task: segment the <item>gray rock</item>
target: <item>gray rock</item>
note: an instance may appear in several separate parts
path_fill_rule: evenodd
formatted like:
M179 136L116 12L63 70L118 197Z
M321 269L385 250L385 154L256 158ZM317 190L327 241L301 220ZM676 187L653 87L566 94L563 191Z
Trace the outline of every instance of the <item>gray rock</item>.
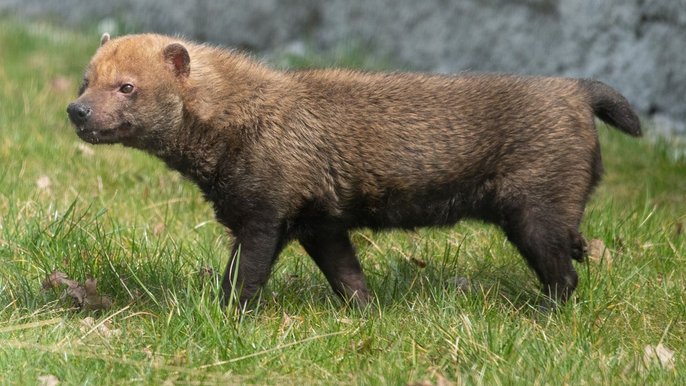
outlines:
M229 2L218 0L106 0L0 0L0 13L13 13L27 17L47 17L72 25L91 25L103 21L111 27L113 19L122 31L156 31L258 51L290 50L306 41L321 50L332 50L344 42L356 42L382 58L390 58L400 68L454 73L469 70L591 77L605 81L621 91L643 114L660 116L659 122L674 122L666 131L683 134L686 113L686 0L615 0L593 1L531 0L365 0L236 0Z

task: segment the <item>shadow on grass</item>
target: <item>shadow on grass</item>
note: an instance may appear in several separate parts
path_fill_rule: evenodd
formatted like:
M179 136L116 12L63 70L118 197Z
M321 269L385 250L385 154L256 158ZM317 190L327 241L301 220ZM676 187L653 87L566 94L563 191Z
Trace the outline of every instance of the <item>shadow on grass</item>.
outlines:
M545 299L539 289L539 282L518 253L508 245L502 247L503 236L494 231L496 248L484 257L475 257L479 248L484 246L475 243L452 250L448 247L439 252L421 245L410 249L403 240L394 241L398 233L380 236L383 246L372 251L354 236L359 252L370 290L373 294L372 307L382 309L413 309L415 304L432 304L436 307L455 307L457 312L462 307L472 309L485 307L498 309L505 313L529 309L536 313ZM318 303L323 306L346 307L346 302L336 296L312 261L297 243L293 243L282 257L263 295L270 302L280 303L284 302L295 308L305 308ZM415 254L421 258L401 256L393 252L399 248L407 248L410 255ZM422 234L419 238L420 244L428 236ZM452 232L449 230L437 230L435 232Z
M5 265L0 274L5 284L0 293L3 303L34 312L50 304L64 308L71 307L70 299L64 296L64 289L41 291L41 281L54 270L65 272L69 278L82 282L89 276L97 278L99 292L113 298L115 310L129 305L134 310L156 313L178 306L194 307L200 299L211 304L220 302L220 277L229 255L229 242L218 246L205 240L193 240L179 245L170 237L159 237L146 230L126 228L91 207L80 208L75 201L62 215L38 215L23 224L5 228L5 240L13 240L12 247L6 247ZM373 305L381 310L395 308L412 310L416 303L459 309L493 308L505 313L524 310L536 310L543 300L536 277L529 270L524 261L497 230L481 225L441 230L430 230L419 233L394 232L364 236L354 235L371 290L374 295ZM260 309L274 307L286 309L346 307L345 302L336 297L323 276L299 245L294 241L283 253L254 313L259 315ZM480 233L482 240L465 240L471 233ZM450 236L460 241L452 244L447 241Z

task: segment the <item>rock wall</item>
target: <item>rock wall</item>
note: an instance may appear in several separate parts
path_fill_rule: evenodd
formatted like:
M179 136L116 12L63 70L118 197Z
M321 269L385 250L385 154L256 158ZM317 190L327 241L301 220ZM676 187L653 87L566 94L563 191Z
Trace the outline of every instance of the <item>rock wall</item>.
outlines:
M470 70L593 77L605 81L624 93L638 110L663 122L662 129L683 134L686 130L686 0L369 0L194 0L0 0L0 12L32 17L47 17L73 25L83 25L107 19L137 31L153 31L175 34L260 51L280 49L306 39L320 49L330 49L344 41L353 41L364 45L380 57L389 57L402 68L446 72Z

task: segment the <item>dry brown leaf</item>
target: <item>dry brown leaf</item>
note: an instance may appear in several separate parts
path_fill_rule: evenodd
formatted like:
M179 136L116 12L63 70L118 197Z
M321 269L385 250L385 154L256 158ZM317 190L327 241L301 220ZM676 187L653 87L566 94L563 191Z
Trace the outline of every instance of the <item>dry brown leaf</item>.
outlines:
M97 280L90 275L85 282L84 285L86 297L83 300L82 305L84 309L91 310L98 310L109 309L112 305L112 301L106 296L97 294Z
M590 261L597 262L601 262L603 261L610 265L612 264L612 255L609 249L605 245L603 241L599 239L593 239L588 243L587 250L587 254Z
M162 222L158 222L153 228L153 235L158 236L164 231L166 227L164 223Z
M86 280L84 284L85 292L86 290L86 295L89 296L96 295L97 293L97 279L96 279L89 275Z
M150 346L146 346L142 351L145 355L147 359L148 360L149 360L152 367L157 367L163 365L165 362L165 358L156 353L151 350Z
M37 378L40 386L55 386L59 384L59 380L56 376L52 375L42 375Z
M670 370L674 368L674 361L675 363L674 355L674 351L673 351L666 347L660 342L657 346L649 345L645 346L644 350L643 361L643 365L645 370L654 365L659 365L661 368Z
M43 280L42 287L45 290L57 288L61 285L68 285L68 278L66 274L59 271L55 270Z
M95 319L91 316L88 316L80 321L81 326L80 329L81 332L84 333L88 332L91 329L96 325Z
M65 273L55 270L43 281L42 288L47 289L59 287L61 285L66 286L66 295L72 298L75 304L80 308L90 310L101 310L111 308L112 302L110 298L106 296L97 294L97 280L90 275L83 286L79 283L73 280L69 279Z
M203 279L209 279L213 277L214 277L215 273L213 268L209 266L203 266L205 267L200 267L198 271L198 275Z
M471 292L472 292L473 288L472 284L470 279L466 277L454 277L450 279L449 278L448 283L451 285L455 287L459 290L466 293Z
M363 353L371 351L372 347L373 339L373 337L369 336L355 342L351 342L352 349L358 353Z
M69 285L66 291L67 295L71 297L80 308L83 304L86 294L85 288L84 288L79 284L75 282L71 285Z
M187 350L180 350L175 353L172 358L171 364L175 366L185 366L188 362L188 354Z
M455 384L440 374L436 374L436 386L454 386ZM423 381L411 382L407 383L408 386L434 386L434 384L429 380L421 380Z
M106 310L112 307L112 300L108 296L102 295L90 295L85 298L83 304L83 308L87 310Z
M39 177L36 181L36 187L41 191L46 192L50 192L52 183L50 178L46 175L44 175Z
M165 380L162 384L162 386L172 386L176 385L177 381L178 375L172 375L172 376Z
M412 256L411 261L420 268L425 268L427 265L426 261L413 257Z
M341 318L337 321L343 324L350 325L353 323L353 320L349 318Z
M94 155L96 153L95 152L92 147L84 143L78 143L77 146L77 150L84 156L90 157Z
M446 378L440 374L437 374L437 386L452 386L456 384L450 381Z
M304 319L300 316L291 316L284 312L283 315L283 320L279 328L279 334L283 336L290 331L292 327L296 327L302 323Z
M121 330L112 328L112 324L109 320L103 323L98 323L94 318L89 316L81 320L81 324L80 331L85 334L95 330L99 335L105 338L109 338L116 337L121 335Z
M65 92L71 90L72 86L72 82L67 78L63 76L57 76L51 80L51 87L54 91L59 92Z

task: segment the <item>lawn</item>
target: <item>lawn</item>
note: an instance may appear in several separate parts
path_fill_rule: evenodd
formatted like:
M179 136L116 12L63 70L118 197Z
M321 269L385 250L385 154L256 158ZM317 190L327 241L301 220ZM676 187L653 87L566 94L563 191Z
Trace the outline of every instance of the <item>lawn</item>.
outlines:
M75 95L84 67L100 40L96 32L81 33L39 24L25 24L0 18L0 384L34 384L59 380L61 384L116 384L134 382L153 384L488 384L686 384L686 162L668 142L631 138L599 126L607 175L587 209L582 231L588 239L601 239L610 252L601 260L576 264L581 281L573 301L554 312L540 312L537 280L498 228L468 221L449 229L425 229L414 232L355 232L353 237L376 301L365 311L347 307L336 298L317 269L296 242L285 250L257 307L241 317L218 306L216 273L224 270L231 242L196 188L147 154L117 146L92 147L79 141L69 123L64 108ZM105 310L80 310L62 287L42 289L43 281L56 269L81 284L91 277L97 280L97 293L113 303ZM278 64L331 64L330 58L280 58ZM364 65L357 52L334 62Z

